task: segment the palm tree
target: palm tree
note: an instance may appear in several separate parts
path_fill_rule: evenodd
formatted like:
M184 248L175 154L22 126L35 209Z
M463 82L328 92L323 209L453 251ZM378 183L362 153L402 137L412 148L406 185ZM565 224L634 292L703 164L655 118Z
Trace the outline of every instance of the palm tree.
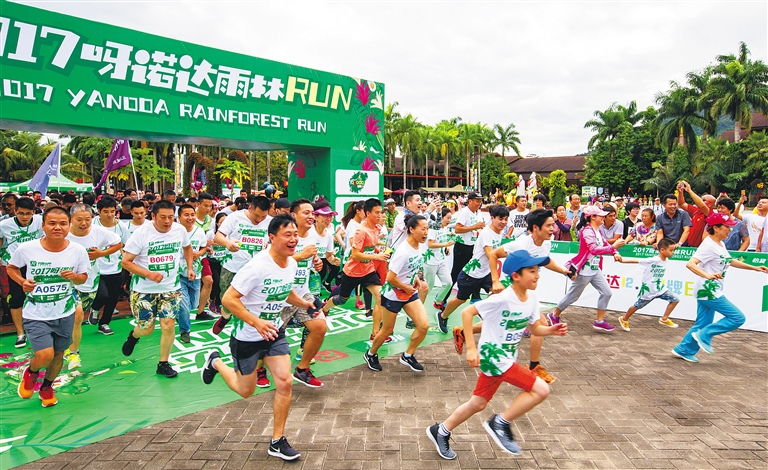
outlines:
M696 151L698 144L694 127L705 128L709 126L707 119L702 116L697 105L699 97L693 88L684 87L672 80L670 90L665 93L658 93L655 98L656 103L660 106L656 120L659 129L657 139L659 144L665 151L670 152L675 144L685 147L692 153Z
M642 113L638 113L636 102L632 100L627 107L614 103L605 111L596 110L594 113L595 119L590 120L585 123L584 128L588 128L597 133L589 140L588 147L591 149L595 147L597 143L613 140L619 132L619 128L622 123L627 122L633 126L639 122L642 118Z
M451 156L458 155L461 150L457 138L459 132L456 126L447 121L443 121L436 126L437 139L439 143L439 158L444 165L445 188L449 187L450 166Z
M385 111L384 139L385 145L385 154L387 159L388 169L389 172L394 172L394 158L396 154L397 147L397 143L399 140L399 123L401 116L399 112L394 109L400 104L396 101L387 105Z
M413 172L413 163L412 159L420 144L420 133L418 129L422 126L414 116L410 114L400 119L398 129L398 139L397 143L400 149L402 156L403 184L403 188L407 190L407 160L411 157L411 172Z
M520 152L518 145L521 144L518 131L516 131L514 124L511 123L505 127L499 124L495 124L493 128L494 135L494 139L491 143L493 148L501 147L502 152L502 157L505 157L505 150L509 149L514 150L516 155L519 156Z
M488 145L490 131L486 125L481 123L462 123L458 125L458 135L457 137L460 147L466 158L466 171L467 185L469 185L470 165L471 161L478 152L483 153Z
M764 180L768 180L768 135L764 132L757 132L751 134L745 143L746 147L747 157L744 162L744 170L748 173Z
M652 167L654 171L653 177L640 182L644 185L644 189L649 190L655 189L657 198L661 194L666 194L671 192L674 188L678 180L676 171L675 170L675 155L670 153L667 158L665 163L659 162L653 162Z
M708 135L714 135L717 129L717 120L713 119L710 114L712 103L711 99L706 97L707 92L711 85L712 72L712 67L708 66L701 72L689 72L686 76L689 87L694 91L690 99L696 100L696 106L703 120L702 135L702 142L706 142Z
M426 164L425 181L425 187L429 188L429 161L435 159L440 152L441 143L436 129L432 126L426 125L421 128L420 131L421 150L424 155L424 159Z
M754 62L749 59L749 51L745 43L741 41L738 57L733 55L721 56L717 58L719 63L714 69L715 76L711 81L711 86L705 97L713 103L709 115L714 119L724 114L734 119L734 141L739 142L741 128L751 129L751 114L753 110L757 112L768 112L768 66L760 60Z
M710 139L702 147L700 151L694 154L691 159L691 164L692 182L709 186L709 190L710 194L715 194L716 188L724 184L722 180L728 177L726 165L729 156L728 149L728 141L724 139Z
M0 168L4 169L3 174L5 174L10 181L19 181L31 178L53 149L57 143L47 139L45 144L42 143L42 134L38 133L23 132L19 132L12 137L10 146L2 150L2 161Z

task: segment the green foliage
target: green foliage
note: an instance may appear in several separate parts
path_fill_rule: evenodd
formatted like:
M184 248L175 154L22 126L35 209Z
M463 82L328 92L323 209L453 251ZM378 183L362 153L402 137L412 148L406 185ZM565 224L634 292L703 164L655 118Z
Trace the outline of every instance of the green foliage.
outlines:
M501 189L507 187L507 182L504 176L509 172L509 167L505 158L496 156L492 154L480 159L480 173L481 187L485 193L491 192L495 192L497 188Z
M746 156L744 163L744 169L748 174L753 175L760 179L764 182L768 182L768 137L765 132L751 134L749 139L745 143L744 149Z
M12 131L3 135L6 145L0 154L0 181L16 182L30 179L45 159L55 147L56 143L49 140L45 143L42 142L42 134L38 133L22 132L15 133Z
M634 130L629 122L624 122L617 128L615 137L611 140L606 140L599 142L593 153L587 157L585 165L585 181L591 185L607 188L609 192L622 194L634 185L637 189L639 169L633 160L632 147L634 136Z
M508 172L504 174L505 183L505 192L511 192L513 188L515 188L516 183L518 180L518 174L514 172Z
M551 207L555 208L559 205L564 205L567 197L566 174L564 170L555 170L546 178L542 179L547 181L541 184L549 188L548 195Z

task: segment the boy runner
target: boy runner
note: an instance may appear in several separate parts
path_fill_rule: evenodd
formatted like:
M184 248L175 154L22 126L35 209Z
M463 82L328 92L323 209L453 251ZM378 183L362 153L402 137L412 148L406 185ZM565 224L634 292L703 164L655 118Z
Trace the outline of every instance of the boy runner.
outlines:
M271 218L268 214L270 207L270 200L263 196L256 196L250 203L248 208L231 213L220 226L214 238L214 242L219 245L225 246L232 256L224 260L220 277L220 286L221 292L226 292L235 274L256 254L262 251L269 241L268 230ZM214 324L212 330L214 334L219 335L230 319L232 314L224 307L221 315Z
M70 207L71 224L67 239L86 248L90 264L87 281L75 287L75 298L77 303L74 320L71 346L64 354L64 359L68 361L68 370L73 370L81 366L79 351L79 346L82 336L82 324L87 311L89 315L98 291L100 279L100 259L118 252L123 247L119 236L102 227L93 225L92 207L82 203L76 203Z
M10 278L28 293L22 311L23 325L28 335L34 354L19 383L18 394L22 399L32 398L40 369L46 368L46 374L39 392L43 408L58 404L52 386L62 367L64 350L71 344L76 303L73 285L86 282L90 263L85 248L66 239L69 232L70 215L64 208L57 206L45 211L42 218L44 238L27 242L17 247L9 262L7 270ZM20 273L26 267L26 276Z
M475 242L472 259L464 267L457 280L458 291L456 297L449 301L444 311L437 310L435 314L439 328L442 333L448 333L447 325L450 314L472 296L479 295L481 288L490 292L492 287L491 268L488 257L494 250L500 246L502 239L502 232L508 221L509 211L505 205L495 205L490 207L491 224L483 229ZM494 271L497 266L493 266Z
M462 310L463 327L468 331L472 329L474 315L480 316L486 325L481 334L479 344L479 353L472 335L466 337L467 361L471 367L480 367L481 372L471 399L457 408L445 422L435 424L427 428L427 436L435 445L440 456L445 459L456 459L456 454L451 448L449 442L451 431L475 414L485 409L488 403L492 399L502 382L507 382L523 390L502 413L494 415L490 420L483 422L483 427L502 450L519 456L522 450L515 440L510 427L512 421L526 413L548 397L550 390L549 385L529 369L516 363L518 344L527 325L533 334L540 336L555 334L562 336L567 335L567 326L562 323L544 327L546 321L539 310L539 304L535 291L539 277L538 267L549 263L549 257L533 258L525 249L514 252L507 257L501 270L512 278L512 285L501 292Z
M178 373L167 363L175 335L174 320L181 314L181 305L180 262L182 250L188 279L195 280L192 257L192 249L187 232L182 226L174 223L174 215L175 207L173 203L162 200L153 204L153 221L144 225L131 236L124 249L123 267L133 274L131 282L130 302L132 314L136 320L136 325L130 332L122 347L122 353L126 356L130 356L140 338L151 334L155 327L155 318L159 317L161 326L160 359L156 373L169 378L175 377Z
M298 232L293 216L282 214L271 219L268 229L270 247L260 252L235 275L230 286L223 296L222 303L237 318L229 345L234 363L234 368L228 366L221 360L218 351L212 351L207 357L201 375L204 384L210 384L217 373L221 374L228 387L245 399L255 392L257 378L256 363L262 358L272 373L276 387L273 405L274 421L272 437L267 454L286 460L294 460L300 457L299 453L291 447L283 434L290 406L292 392L290 349L285 338L285 319L282 314L287 304L306 310L309 316L315 316L320 311L315 303L303 299L292 290L296 276L297 264L293 258L298 240Z
M34 201L26 196L16 200L16 209L15 216L0 221L0 262L1 266L7 266L12 256L21 244L25 242L39 239L43 236L42 217L34 215L35 210ZM25 293L21 285L17 283L9 276L9 297L8 301L12 319L17 333L15 348L22 348L26 346L27 337L24 333L22 322L22 308L25 298ZM26 267L21 267L21 276L26 278Z
M192 249L193 268L195 275L194 279L189 279L185 274L184 266L180 264L180 276L182 301L180 314L178 319L181 343L190 343L190 316L192 308L197 307L201 289L200 277L203 270L201 259L207 253L207 240L205 232L195 223L195 209L190 204L182 204L178 210L178 220L187 232Z
M122 293L122 249L115 253L106 256L98 260L100 275L98 292L92 307L88 320L91 325L98 325L98 332L107 336L114 334L109 325L119 298ZM93 224L112 232L119 237L123 245L127 242L129 234L124 224L120 223L116 217L117 203L113 197L105 196L97 202L97 209L99 216L93 220ZM102 316L97 315L103 306Z

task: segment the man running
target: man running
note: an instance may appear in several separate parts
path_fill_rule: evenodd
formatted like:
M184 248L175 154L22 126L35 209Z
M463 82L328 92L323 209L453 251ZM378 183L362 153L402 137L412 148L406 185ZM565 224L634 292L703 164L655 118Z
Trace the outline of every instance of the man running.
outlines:
M98 292L91 309L88 321L91 325L98 325L98 332L107 336L114 334L109 325L122 291L122 249L100 258L98 262L100 275ZM98 201L97 205L98 217L93 219L93 224L111 232L118 236L123 245L127 242L129 234L125 226L116 218L117 202L113 197L105 196ZM103 313L99 317L99 311L103 308Z
M46 372L39 394L44 408L58 404L52 386L62 367L64 351L71 344L76 303L73 285L86 282L90 263L85 248L67 240L71 216L63 207L55 206L45 211L42 218L44 237L21 244L15 251L10 260L7 269L9 277L22 288L28 295L22 310L23 326L28 335L34 354L24 372L17 392L22 399L32 398L40 369L46 368ZM26 276L21 274L26 267Z
M489 261L489 255L500 246L502 239L502 233L508 222L509 211L505 205L495 205L490 207L491 224L483 229L477 238L471 260L465 263L465 267L458 276L457 283L458 289L457 296L449 301L444 311L437 310L436 315L439 329L443 334L448 332L448 318L452 312L472 296L479 296L480 290L484 289L490 293L492 287L491 268ZM497 269L494 264L493 270Z
M130 356L140 338L151 334L155 327L155 317L159 318L161 327L160 358L156 373L169 378L175 377L178 373L167 363L175 336L175 320L181 313L180 259L182 251L187 271L187 279L195 280L193 265L192 247L186 230L180 224L174 224L175 207L173 203L161 199L152 206L153 221L143 225L131 236L124 249L123 267L133 274L131 283L130 306L137 325L132 329L122 347L122 353L126 356Z
M276 386L273 404L273 431L268 454L286 460L296 460L301 454L291 447L284 435L284 431L289 411L292 392L290 349L285 338L285 328L284 307L289 304L304 310L312 317L319 313L318 304L302 299L293 289L298 264L293 258L298 241L298 230L292 216L283 213L271 219L268 229L269 248L260 252L235 274L230 286L223 296L222 303L236 318L234 329L229 345L235 368L227 366L221 359L218 351L212 351L207 357L201 374L204 384L210 384L217 373L221 374L228 387L242 397L247 398L255 391L257 379L256 366L258 360L263 359L272 373Z
M201 272L201 282L199 299L197 309L196 320L201 321L209 321L217 318L204 310L208 304L213 286L213 275L208 257L202 255L200 262L202 267ZM204 233L208 233L213 223L210 213L213 207L213 197L207 193L200 193L197 198L198 204L195 210L195 223ZM214 244L213 239L206 241L206 247L211 248Z
M451 273L452 281L452 287L447 292L445 298L441 299L437 307L441 310L446 309L446 303L451 292L453 286L457 283L459 275L472 258L476 241L478 237L478 231L482 230L485 225L480 216L479 211L482 204L482 196L475 193L469 193L467 201L467 205L456 213L454 218L450 222L455 224L455 232L457 236L456 242L453 253L453 265Z
M180 279L181 285L182 304L181 313L178 318L180 337L181 343L191 343L190 334L191 329L190 320L191 310L197 307L201 289L200 276L202 275L203 267L201 260L207 251L207 238L205 232L196 223L195 208L188 204L183 204L178 209L178 220L187 232L192 248L192 256L195 279L188 279L182 266L180 267L181 275Z

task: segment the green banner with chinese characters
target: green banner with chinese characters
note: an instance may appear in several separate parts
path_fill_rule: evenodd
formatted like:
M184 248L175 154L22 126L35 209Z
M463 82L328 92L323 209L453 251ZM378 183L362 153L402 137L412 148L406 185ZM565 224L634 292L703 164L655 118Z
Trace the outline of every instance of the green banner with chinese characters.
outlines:
M0 6L0 124L3 128L155 141L216 145L247 150L289 149L289 181L299 189L291 196L324 196L333 199L339 192L357 197L382 195L384 95L384 84L253 57L64 15L2 0Z

